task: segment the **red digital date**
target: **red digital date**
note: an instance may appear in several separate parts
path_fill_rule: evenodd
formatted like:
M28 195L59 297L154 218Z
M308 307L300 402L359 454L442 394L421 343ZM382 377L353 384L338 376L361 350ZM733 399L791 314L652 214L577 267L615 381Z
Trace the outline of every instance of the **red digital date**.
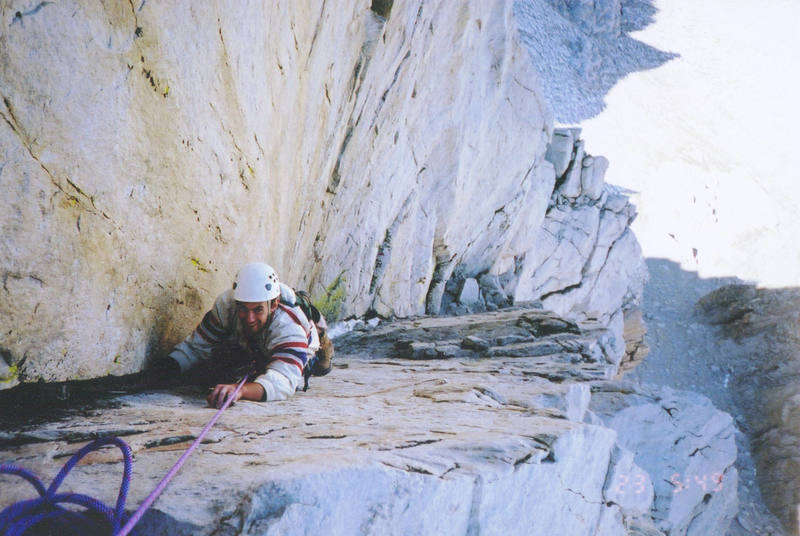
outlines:
M718 492L722 490L723 474L719 473L712 473L710 476L706 474L690 476L686 475L682 482L680 473L674 473L670 478L669 482L673 485L673 495L688 489L693 485L698 486L704 491Z
M669 481L673 486L672 494L676 494L688 489L693 486L699 487L704 491L718 492L722 490L724 474L716 473L708 474L687 475L681 480L681 473L675 473L671 475ZM642 473L636 473L632 475L626 474L620 474L616 476L615 489L618 493L624 493L628 491L638 494L644 493L647 490L645 484L647 480L646 475Z

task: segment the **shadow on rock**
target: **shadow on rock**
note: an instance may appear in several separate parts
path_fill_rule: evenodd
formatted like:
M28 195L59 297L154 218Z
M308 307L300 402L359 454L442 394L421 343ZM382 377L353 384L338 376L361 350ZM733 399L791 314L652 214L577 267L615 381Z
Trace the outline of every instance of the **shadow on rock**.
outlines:
M756 288L735 277L704 278L669 259L649 258L646 262L650 276L644 290L643 304L644 320L647 328L646 341L651 353L625 378L632 380L701 393L710 398L715 406L733 415L737 426L736 441L739 453L736 464L739 474L740 508L728 536L737 536L756 533L775 536L785 534L778 520L768 509L779 512L768 497L776 485L765 482L756 436L753 432L753 406L761 406L763 402L754 387L744 388L748 384L762 384L762 361L754 347L748 348L724 336L723 331L733 336L737 331L755 336L761 329L756 322L748 327L730 325L722 330L712 324L722 325L733 320L741 320L752 314L749 298L756 295ZM721 299L743 290L742 299L733 301Z
M751 440L755 457L759 484L766 503L778 515L789 534L799 534L798 506L800 500L800 366L800 288L762 289L752 285L740 284L722 287L703 297L697 304L697 313L710 324L717 326L726 352L737 366L733 370L732 392L745 420L745 428Z

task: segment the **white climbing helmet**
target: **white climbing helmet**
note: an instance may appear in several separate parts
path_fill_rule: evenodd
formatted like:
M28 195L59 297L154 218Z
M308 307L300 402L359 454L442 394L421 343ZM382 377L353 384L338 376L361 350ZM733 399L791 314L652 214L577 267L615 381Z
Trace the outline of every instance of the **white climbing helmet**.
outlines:
M280 284L276 273L274 269L268 265L263 263L247 263L239 271L233 284L234 294L234 300L242 302L262 302L271 300L281 295Z

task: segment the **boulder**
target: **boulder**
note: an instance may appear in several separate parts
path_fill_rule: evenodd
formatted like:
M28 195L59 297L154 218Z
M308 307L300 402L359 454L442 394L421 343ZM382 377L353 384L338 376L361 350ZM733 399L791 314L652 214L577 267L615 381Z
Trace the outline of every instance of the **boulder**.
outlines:
M573 154L574 156L566 173L558 189L559 194L569 199L577 199L581 194L581 185L582 162L585 156L584 144L583 140L576 140L575 146Z
M467 305L474 305L480 303L480 288L477 280L473 278L465 278L458 300L461 303Z
M479 280L482 294L485 298L487 308L494 309L505 307L511 304L511 301L506 294L500 281L499 276L491 274L483 274Z
M604 184L604 177L609 165L608 159L602 156L592 157L587 155L582 162L581 179L581 189L583 194L592 200L598 200L603 192Z

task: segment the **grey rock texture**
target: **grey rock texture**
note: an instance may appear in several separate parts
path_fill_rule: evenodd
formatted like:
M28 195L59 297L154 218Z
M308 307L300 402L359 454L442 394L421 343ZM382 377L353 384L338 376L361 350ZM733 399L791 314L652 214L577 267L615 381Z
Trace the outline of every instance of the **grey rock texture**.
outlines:
M442 259L480 266L491 264L520 215L534 197L550 195L549 179L539 166L551 128L548 109L538 96L537 75L525 51L517 45L515 23L508 2L443 3L394 2L387 21L363 2L180 6L151 3L88 6L78 3L47 3L31 14L21 1L3 4L0 66L2 179L2 314L5 326L0 343L22 380L57 380L131 372L187 334L243 261L262 258L275 265L283 279L320 295L334 283L343 291L342 315L361 314L371 308L382 314L403 316L424 312L434 270Z
M635 2L620 0L546 0L562 17L572 21L584 34L609 39L617 38L621 32L624 6Z
M630 480L621 480L622 488L633 486L643 493L648 492L651 481L654 494L653 517L657 526L667 534L696 536L725 533L738 509L737 491L738 475L734 465L737 455L734 437L735 428L731 416L715 408L708 399L695 393L674 391L668 388L652 389L622 384L596 386L590 409L601 416L606 425L617 431L617 439L620 446L634 453L634 462L645 471L631 476ZM670 449L663 449L664 444L672 445Z
M520 301L535 299L541 300L544 306L564 316L577 319L595 319L613 328L616 336L620 360L625 347L623 329L625 312L638 309L647 272L638 243L629 228L636 215L635 208L621 190L603 182L608 161L586 155L584 146L575 129L556 129L561 136L558 142L563 152L564 141L571 134L575 137L569 165L557 180L556 189L549 206L542 227L522 269L515 296Z
M625 512L632 514L648 514L653 504L654 493L652 480L648 472L635 463L633 453L618 444L612 452L613 469L607 476L604 493L607 500L616 504Z
M704 296L697 304L698 316L708 323L717 326L720 340L716 341L728 355L729 369L733 398L743 416L743 429L749 437L756 465L758 482L766 504L779 518L788 534L800 535L800 521L797 506L800 502L800 341L797 330L800 319L800 291L796 289L760 289L752 285L741 284L724 286Z
M650 348L646 341L647 329L641 309L629 309L624 312L624 329L623 336L626 344L625 353L625 357L621 365L621 371L624 372L631 370L639 364L648 355Z
M654 0L515 0L514 7L520 22L521 37L540 73L544 94L553 107L556 121L566 124L575 124L595 116L605 108L604 97L619 80L635 71L655 68L678 56L674 52L660 50L633 38L629 34L650 24L658 10Z
M704 322L702 311L695 304L705 295L720 287L741 282L733 278L703 278L676 263L662 259L648 259L647 264L651 276L646 285L642 307L647 325L646 342L650 353L631 370L627 361L622 364L626 380L630 382L664 385L676 390L698 392L712 400L714 406L733 416L737 427L735 438L738 454L735 466L738 473L739 511L725 536L785 536L781 524L764 503L758 482L759 476L753 459L748 420L734 399L740 388L733 380L738 371L752 371L753 355L739 352L735 341L720 337L716 326ZM753 400L746 400L747 405L753 404Z
M554 132L545 156L547 160L553 164L555 173L557 177L562 177L568 168L573 160L574 143L580 134L580 129L556 129Z
M475 300L473 279L461 269L457 269L445 291L443 302L445 311L452 313L475 312L504 306L513 298L514 303L540 302L547 308L573 320L595 320L611 328L614 333L617 363L629 354L628 360L640 360L646 352L642 344L644 330L638 310L647 273L638 243L629 228L636 215L636 209L621 190L605 183L608 161L602 157L592 157L586 153L579 129L556 129L544 156L556 172L555 189L550 199L539 231L524 253L516 258L512 269L497 276L487 273L480 276L480 300ZM634 324L626 328L626 317Z
M673 393L638 393L607 380L617 371L600 351L611 332L603 326L576 324L542 310L521 307L474 315L420 318L384 324L338 337L335 370L289 401L273 403L239 402L227 411L139 526L147 534L365 534L664 535L658 526L696 507L694 493L665 501L663 471L721 470L730 453L720 436L731 424L700 399ZM204 391L188 386L169 391L118 394L90 408L78 408L56 420L34 423L17 414L19 422L0 427L0 459L28 467L48 482L68 456L90 438L105 434L123 436L136 456L129 508L137 506L215 412L204 407ZM70 488L110 501L119 482L114 465L119 453L108 448L91 454L68 478ZM457 345L465 340L486 341L486 346L468 348L470 354L418 360L409 349L415 344L431 344L435 349ZM7 477L0 477L0 508L33 492ZM648 420L647 408L662 398L682 411L657 421ZM725 519L724 505L710 499L702 508L710 516L717 510L719 524ZM720 447L719 465L697 465L707 451ZM544 353L530 341L558 348ZM631 439L647 431L647 443Z

